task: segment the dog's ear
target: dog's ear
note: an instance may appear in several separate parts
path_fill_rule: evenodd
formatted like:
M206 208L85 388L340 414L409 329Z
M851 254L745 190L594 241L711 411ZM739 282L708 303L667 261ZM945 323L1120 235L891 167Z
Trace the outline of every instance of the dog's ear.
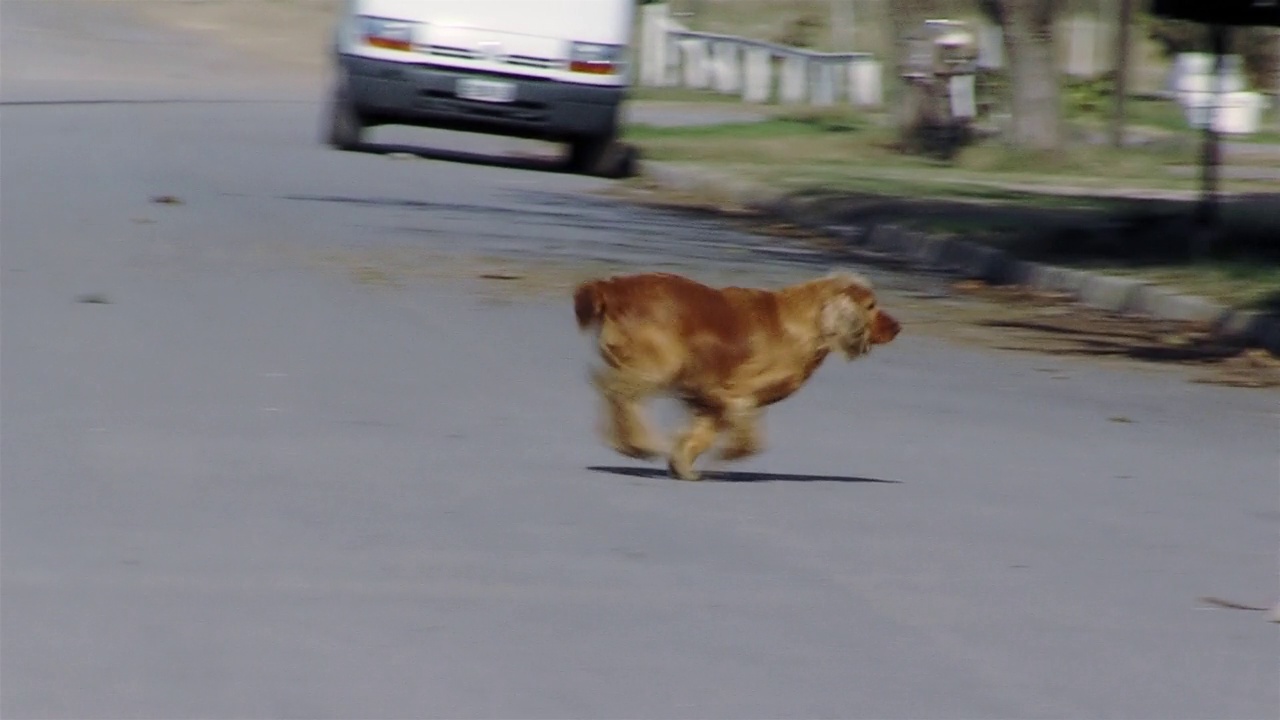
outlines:
M823 339L831 350L838 350L849 360L866 353L870 347L870 321L869 314L849 292L839 291L828 298L822 307L820 317L820 327Z
M604 312L604 304L603 283L598 280L592 280L581 283L576 287L573 295L575 314L579 329L584 330L596 324L602 319Z

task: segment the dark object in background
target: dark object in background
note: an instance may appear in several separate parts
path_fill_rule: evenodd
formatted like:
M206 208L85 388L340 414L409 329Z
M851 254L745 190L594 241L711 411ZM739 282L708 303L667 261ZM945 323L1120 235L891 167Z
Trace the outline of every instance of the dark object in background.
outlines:
M1280 0L1217 0L1211 3L1204 0L1152 0L1151 11L1156 16L1193 21L1211 25L1252 26L1273 26L1280 27Z
M1214 72L1215 78L1222 73L1225 54L1230 52L1231 27L1266 26L1280 27L1280 0L1219 0L1211 3L1204 0L1152 0L1151 12L1158 17L1187 20L1207 24L1215 57ZM1206 256L1212 252L1219 226L1218 193L1219 168L1221 161L1218 132L1214 129L1212 120L1205 125L1203 149L1201 154L1202 176L1202 197L1196 212L1196 232L1190 234L1192 244L1191 251L1194 256Z

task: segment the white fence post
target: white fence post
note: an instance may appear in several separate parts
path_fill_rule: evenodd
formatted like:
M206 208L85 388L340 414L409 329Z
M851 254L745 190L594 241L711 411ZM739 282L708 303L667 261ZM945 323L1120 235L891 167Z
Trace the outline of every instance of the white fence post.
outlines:
M816 106L824 107L833 105L835 101L836 88L835 77L835 65L830 59L814 62L814 71L811 75L812 81L811 96L811 103Z
M808 62L807 58L798 54L787 54L784 58L781 78L780 99L785 103L801 103L805 100L807 88Z
M684 68L684 87L695 89L706 89L709 84L709 42L699 38L684 38L680 44L683 50Z
M757 103L767 103L772 95L773 78L772 53L768 48L752 46L745 49L745 60L743 92L743 101Z
M738 44L732 42L723 41L715 43L713 47L714 63L714 87L717 92L728 94L734 94L740 90L742 71Z
M848 69L849 90L848 95L851 104L858 107L879 107L883 102L882 91L881 64L877 61L865 59L855 61L849 64Z

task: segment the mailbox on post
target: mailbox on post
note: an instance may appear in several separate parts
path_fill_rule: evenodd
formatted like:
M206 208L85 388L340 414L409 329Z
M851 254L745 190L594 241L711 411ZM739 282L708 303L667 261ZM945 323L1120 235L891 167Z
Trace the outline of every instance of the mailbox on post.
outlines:
M1224 99L1221 86L1228 55L1230 31L1233 27L1280 27L1280 0L1218 0L1212 3L1205 0L1153 0L1151 11L1154 16L1196 22L1208 25L1214 61L1209 73L1217 87L1211 87L1208 96L1196 101L1210 106L1197 109L1192 118L1205 129L1201 160L1202 174L1202 197L1197 212L1197 219L1202 229L1211 230L1218 224L1218 171L1221 159L1218 135L1220 126L1219 106ZM1212 232L1203 232L1195 235L1193 251L1201 255L1207 251Z
M970 138L972 121L976 114L975 80L979 53L976 35L965 22L940 19L926 21L903 36L900 75L904 82L902 117L904 139L909 147L931 154L950 156Z

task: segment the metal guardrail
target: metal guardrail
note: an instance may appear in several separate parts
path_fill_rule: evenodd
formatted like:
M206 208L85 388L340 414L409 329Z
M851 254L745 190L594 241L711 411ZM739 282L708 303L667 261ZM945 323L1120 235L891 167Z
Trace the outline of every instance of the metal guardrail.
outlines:
M871 53L863 52L830 53L783 45L767 41L736 36L683 29L673 29L668 31L669 36L677 39L686 38L702 39L713 42L724 42L733 43L739 46L766 49L776 56L791 55L798 55L815 60L848 61L875 59Z
M881 64L870 52L830 53L788 46L758 39L690 30L671 18L665 5L645 5L642 18L641 83L650 86L684 87L738 95L746 102L761 103L776 101L784 103L829 106L843 99L855 105L876 106L882 103Z

